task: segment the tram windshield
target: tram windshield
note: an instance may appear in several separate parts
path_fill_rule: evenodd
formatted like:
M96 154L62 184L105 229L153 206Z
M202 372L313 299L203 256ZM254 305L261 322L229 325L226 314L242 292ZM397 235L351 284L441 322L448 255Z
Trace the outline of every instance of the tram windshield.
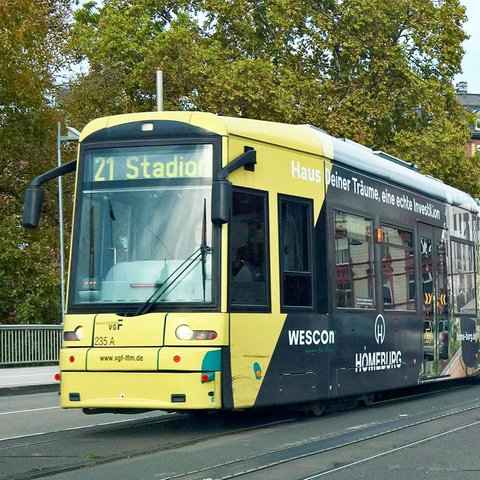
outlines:
M87 150L84 156L83 181L78 199L72 273L72 295L74 305L97 304L143 304L150 302L210 302L212 298L211 289L211 193L212 145L179 145L97 149Z

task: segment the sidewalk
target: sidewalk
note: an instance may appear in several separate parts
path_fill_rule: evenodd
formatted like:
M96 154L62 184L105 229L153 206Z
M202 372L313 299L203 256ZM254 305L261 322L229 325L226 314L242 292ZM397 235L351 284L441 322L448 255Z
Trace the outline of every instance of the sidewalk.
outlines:
M46 392L59 390L59 382L54 379L54 375L60 371L58 365L52 366L25 367L9 368L0 368L0 396L5 396L22 394Z

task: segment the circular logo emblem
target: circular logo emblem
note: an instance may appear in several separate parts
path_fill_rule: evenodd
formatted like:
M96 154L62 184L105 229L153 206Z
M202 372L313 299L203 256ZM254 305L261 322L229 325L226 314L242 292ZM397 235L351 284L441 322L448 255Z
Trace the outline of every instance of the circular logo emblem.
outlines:
M386 329L384 317L380 314L376 317L374 330L375 338L377 344L383 344L383 343L385 339L385 333Z

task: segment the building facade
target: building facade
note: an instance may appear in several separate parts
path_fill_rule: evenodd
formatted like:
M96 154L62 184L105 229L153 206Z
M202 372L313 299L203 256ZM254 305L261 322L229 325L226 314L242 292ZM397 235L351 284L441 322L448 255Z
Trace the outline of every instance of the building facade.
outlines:
M475 94L467 93L467 82L459 82L456 86L457 98L462 105L469 111L477 115L476 123L472 127L472 136L467 145L467 151L466 153L467 157L474 155L476 151L480 151L480 94Z

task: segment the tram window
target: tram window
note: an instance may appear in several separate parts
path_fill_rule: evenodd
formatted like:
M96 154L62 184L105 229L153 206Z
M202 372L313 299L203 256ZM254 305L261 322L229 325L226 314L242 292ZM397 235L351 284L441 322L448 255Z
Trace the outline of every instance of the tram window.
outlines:
M453 230L451 235L458 238L469 241L473 241L474 239L475 220L472 214L458 207L452 207Z
M267 224L266 214L267 210L266 194L258 192L233 191L232 214L229 224L229 301L235 310L260 310L264 311L268 304L267 287L268 283L267 272Z
M280 199L280 248L282 303L283 307L312 307L313 290L311 241L312 233L312 203L299 199L292 200Z
M453 299L455 312L460 313L475 314L477 309L476 305L475 286L475 264L474 249L472 245L467 244L456 241L452 241L452 271Z
M415 310L415 274L414 263L413 240L412 232L396 227L382 225L383 235L382 250L382 291L384 307L388 309L403 310Z
M336 295L336 306L346 308L371 308L375 307L374 286L373 241L372 235L373 231L373 220L341 211L335 211L335 273Z

